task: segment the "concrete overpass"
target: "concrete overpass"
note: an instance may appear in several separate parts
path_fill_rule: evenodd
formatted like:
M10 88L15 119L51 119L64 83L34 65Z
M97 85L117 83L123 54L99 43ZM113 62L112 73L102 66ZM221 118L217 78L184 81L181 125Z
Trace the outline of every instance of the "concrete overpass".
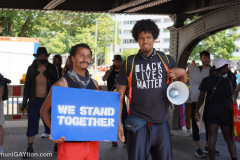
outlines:
M165 15L169 15L174 22L173 26L169 28L170 32L170 55L175 58L179 67L185 67L188 58L195 46L203 39L219 31L239 25L240 21L240 0L89 0L85 1L73 0L20 0L14 0L8 1L4 0L0 0L0 10L19 10L54 11L86 12L112 13L113 14L146 14ZM184 26L184 22L187 18L191 19L195 16L198 16L202 18ZM177 122L178 111L177 108L172 112ZM178 123L172 123L172 128L178 128Z

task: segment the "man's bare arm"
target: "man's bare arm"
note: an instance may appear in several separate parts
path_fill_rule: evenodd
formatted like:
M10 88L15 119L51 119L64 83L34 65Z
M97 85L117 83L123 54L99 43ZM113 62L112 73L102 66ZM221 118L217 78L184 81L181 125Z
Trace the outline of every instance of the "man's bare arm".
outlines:
M106 81L109 77L111 73L114 69L113 64L111 67L110 65L110 70L108 70L102 78L103 81Z
M121 85L118 84L117 87L117 92L119 92L120 96L120 100L119 98L120 103L119 110L119 118L118 129L118 133L117 137L120 141L124 142L125 140L124 134L123 127L121 119L122 115L123 103L123 101L125 94L127 86Z
M200 115L199 110L204 102L204 100L206 92L200 92L196 106L196 107L195 111L191 111L194 112L195 112L195 120L198 121L199 121L200 117Z
M108 70L102 78L103 81L106 81L109 77L112 71L113 70Z

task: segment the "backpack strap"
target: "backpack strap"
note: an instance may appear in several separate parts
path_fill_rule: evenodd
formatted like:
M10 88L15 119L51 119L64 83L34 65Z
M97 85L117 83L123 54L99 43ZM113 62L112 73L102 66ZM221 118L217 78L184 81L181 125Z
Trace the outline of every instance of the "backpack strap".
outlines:
M170 71L168 70L172 68L171 67L169 60L167 56L164 52L156 52L163 64L167 73ZM167 83L168 85L170 81L171 84L171 80L168 74L167 75Z
M126 71L128 82L129 93L127 94L129 94L128 97L128 115L130 112L130 107L132 96L132 76L134 64L134 59L135 61L136 54L134 55L128 56L126 60Z
M171 67L168 57L164 52L158 51L156 52L159 57L165 66L166 64L168 68L171 69Z
M214 68L209 65L210 69L209 71L209 75L212 75L214 72ZM198 66L198 67L200 71L201 72L203 68L202 66Z
M132 71L133 67L134 64L131 63L135 63L132 61L134 61L136 54L135 55L131 55L127 57L126 62L126 74L128 78L131 71Z

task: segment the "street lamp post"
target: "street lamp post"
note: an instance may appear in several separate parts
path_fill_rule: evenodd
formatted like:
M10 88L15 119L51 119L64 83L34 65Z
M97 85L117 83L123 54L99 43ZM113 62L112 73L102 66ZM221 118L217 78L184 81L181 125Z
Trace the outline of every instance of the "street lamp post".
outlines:
M96 18L95 32L95 57L94 61L95 65L94 70L94 74L96 77L96 73L97 61L97 57L96 59L97 53L97 20Z
M115 14L115 38L114 42L115 40L114 49L114 55L116 55L117 49L116 50L117 44L117 14Z

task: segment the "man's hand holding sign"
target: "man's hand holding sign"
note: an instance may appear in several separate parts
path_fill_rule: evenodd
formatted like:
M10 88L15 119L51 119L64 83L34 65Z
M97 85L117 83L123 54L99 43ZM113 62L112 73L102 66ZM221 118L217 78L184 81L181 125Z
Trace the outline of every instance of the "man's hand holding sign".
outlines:
M119 94L110 92L88 90L86 89L77 89L61 87L53 87L52 93L51 128L51 132L52 140L58 139L63 135L67 141L91 141L116 140L118 116Z
M87 70L91 60L92 52L88 45L83 43L75 45L71 48L70 53L71 59L73 63L73 70L68 71L65 75L54 84L42 107L40 112L43 119L47 126L51 128L51 138L54 143L58 143L58 160L73 159L83 159L96 160L99 156L99 145L98 141L110 140L112 141L117 139L116 135L117 133L119 102L119 94L111 92L98 91L98 86L95 80L91 79Z

